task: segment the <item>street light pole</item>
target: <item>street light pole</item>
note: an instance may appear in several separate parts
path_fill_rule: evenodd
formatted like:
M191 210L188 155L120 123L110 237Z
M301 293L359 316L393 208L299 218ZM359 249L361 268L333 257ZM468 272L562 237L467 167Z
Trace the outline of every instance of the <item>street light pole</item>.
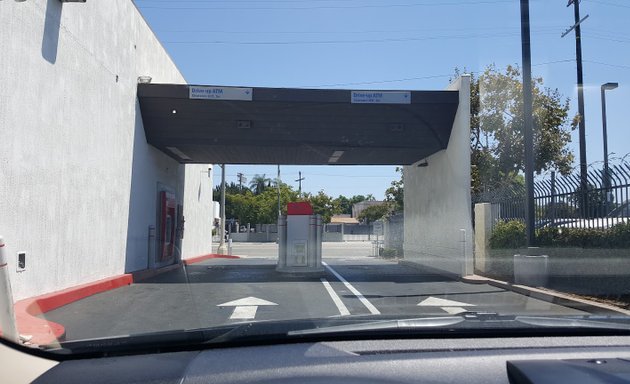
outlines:
M280 178L280 166L278 163L277 168L277 183L278 211L278 217L282 216L281 215L281 197Z
M525 212L527 243L527 247L533 247L535 243L535 239L534 222L535 218L534 199L534 189L533 172L534 168L533 149L533 113L531 67L530 21L529 18L529 0L520 0L521 12L521 27L523 78L523 101L524 125L523 129L524 135L525 169L525 181L526 193Z
M602 113L603 141L604 157L604 185L606 189L610 188L609 162L608 155L607 130L606 104L605 93L606 90L612 90L618 88L618 83L609 83L602 84L601 89ZM608 190L607 193L607 200L608 198Z

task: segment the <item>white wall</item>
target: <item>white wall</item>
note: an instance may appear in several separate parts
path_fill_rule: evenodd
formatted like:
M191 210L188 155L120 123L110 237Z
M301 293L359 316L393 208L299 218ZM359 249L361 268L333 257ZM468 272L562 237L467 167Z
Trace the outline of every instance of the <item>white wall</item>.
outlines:
M418 167L419 162L413 165L404 167L405 192L404 197L404 258L408 260L459 275L473 273L473 240L471 213L470 180L470 76L462 76L451 84L448 89L459 90L459 105L447 149L439 152L427 158L428 166ZM461 229L466 231L463 237Z
M197 164L199 165L186 165L185 178L184 206L185 226L184 238L182 244L182 259L212 253L212 233L214 217L214 205L212 200L213 186L213 179L209 176L208 171L209 165Z
M57 0L30 0L26 2L0 1L0 144L0 233L6 238L11 270L15 272L17 251L27 252L25 272L11 274L15 299L19 299L48 292L146 267L148 226L156 221L156 190L158 182L181 191L182 166L146 143L136 97L137 76L148 75L156 82L185 83L183 77L130 0L90 1L84 4L61 3ZM190 241L191 252L202 249L194 239L186 239L185 248ZM198 222L193 213L187 219Z

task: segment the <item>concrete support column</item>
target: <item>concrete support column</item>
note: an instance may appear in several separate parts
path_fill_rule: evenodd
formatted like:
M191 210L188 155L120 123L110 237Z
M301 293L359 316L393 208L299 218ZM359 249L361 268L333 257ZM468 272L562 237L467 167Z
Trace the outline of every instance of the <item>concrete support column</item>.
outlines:
M474 206L475 228L474 240L475 242L475 250L474 265L476 269L482 272L487 272L486 261L488 255L489 241L492 230L492 204L488 203L479 203Z

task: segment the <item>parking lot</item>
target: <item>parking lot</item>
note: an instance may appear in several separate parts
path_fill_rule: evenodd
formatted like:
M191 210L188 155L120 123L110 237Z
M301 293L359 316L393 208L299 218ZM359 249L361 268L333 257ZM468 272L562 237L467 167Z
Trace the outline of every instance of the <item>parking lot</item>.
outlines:
M588 313L485 284L470 284L417 268L403 265L396 260L386 260L372 256L371 243L324 243L323 260L326 268L324 273L315 275L281 273L276 271L276 244L234 244L233 253L239 255L240 259L211 259L164 273L138 283L95 295L46 313L45 318L66 326L66 340L133 334L156 331L199 328L234 322L329 317L373 314L398 315L406 318L420 316L441 316L468 311L486 311L504 314L553 315L583 315Z

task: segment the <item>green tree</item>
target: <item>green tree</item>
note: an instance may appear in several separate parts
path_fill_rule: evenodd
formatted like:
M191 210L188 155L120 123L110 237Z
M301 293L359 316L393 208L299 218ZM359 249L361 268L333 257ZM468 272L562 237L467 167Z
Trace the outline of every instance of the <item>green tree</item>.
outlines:
M315 214L321 214L323 223L329 223L332 216L341 213L341 209L338 203L339 203L337 199L333 199L332 197L327 195L322 189L317 194L305 193L303 195L303 200L309 202L311 205Z
M237 194L244 193L250 190L246 187L240 188L239 185L233 182L228 183L230 184L226 183L226 195L229 194ZM221 194L221 184L217 185L213 188L213 199L217 202L220 198Z
M488 189L494 189L507 184L522 184L522 173L524 166L523 111L521 73L517 66L507 66L505 71L500 71L493 65L489 65L480 77L471 76L471 175L473 192L478 192ZM568 147L571 137L571 130L576 128L579 118L569 119L569 98L565 99L558 90L545 87L541 77L532 79L534 131L535 172L540 173L548 169L555 169L566 176L570 171L574 158Z
M404 176L402 167L396 167L396 172L400 174L400 179L392 181L390 187L386 189L385 194L385 201L392 203L392 209L397 212L403 211L404 207Z
M256 174L252 179L250 182L250 187L253 192L257 195L262 193L265 189L271 186L271 184L272 180L270 178L266 177L266 174Z
M382 218L389 214L391 212L392 204L388 203L384 203L382 204L370 206L361 211L357 219L362 222L369 223L373 222Z
M352 214L352 208L354 204L364 201L374 201L375 199L373 195L369 194L367 196L363 195L355 195L349 198L341 195L335 199L335 203L339 206L339 214Z

